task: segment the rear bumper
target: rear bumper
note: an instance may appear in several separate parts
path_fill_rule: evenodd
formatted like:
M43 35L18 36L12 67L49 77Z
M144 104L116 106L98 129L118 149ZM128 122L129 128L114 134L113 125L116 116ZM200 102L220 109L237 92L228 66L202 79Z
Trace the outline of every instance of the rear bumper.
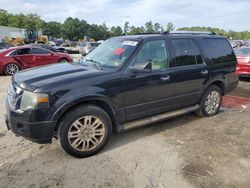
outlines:
M56 125L56 122L47 121L45 122L32 122L26 121L30 118L29 117L25 117L25 113L13 110L7 105L6 108L7 112L5 115L5 122L8 130L10 130L17 136L21 136L25 138L34 142L42 144L47 143L51 143L55 129Z

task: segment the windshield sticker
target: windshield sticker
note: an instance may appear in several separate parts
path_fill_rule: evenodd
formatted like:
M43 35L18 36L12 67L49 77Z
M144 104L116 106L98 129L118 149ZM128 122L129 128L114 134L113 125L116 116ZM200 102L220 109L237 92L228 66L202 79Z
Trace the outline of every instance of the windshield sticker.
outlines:
M118 48L112 52L114 53L114 54L119 56L120 55L124 52L124 48Z
M121 44L123 45L136 46L138 42L134 41L125 41Z

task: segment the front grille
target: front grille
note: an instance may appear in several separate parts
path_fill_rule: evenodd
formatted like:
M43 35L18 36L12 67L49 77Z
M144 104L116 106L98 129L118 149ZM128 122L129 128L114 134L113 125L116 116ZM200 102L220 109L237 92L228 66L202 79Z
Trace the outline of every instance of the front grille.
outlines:
M21 101L22 93L23 95L23 90L15 85L12 81L9 85L8 92L7 100L10 106L14 109L19 109Z

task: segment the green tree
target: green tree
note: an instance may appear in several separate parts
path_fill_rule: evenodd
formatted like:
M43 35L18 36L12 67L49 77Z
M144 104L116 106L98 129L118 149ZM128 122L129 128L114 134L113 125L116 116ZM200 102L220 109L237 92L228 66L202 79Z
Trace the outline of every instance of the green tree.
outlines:
M114 27L116 26L112 26L110 30L110 35L111 37L120 36L123 34L123 31L121 27L120 26Z
M80 38L78 39L83 39L84 37L88 35L88 33L90 26L87 22L88 21L82 20L80 22L79 34Z
M62 25L62 34L63 38L71 40L76 40L81 37L80 34L80 23L79 19L70 17L66 19Z
M124 27L124 35L130 34L129 33L130 29L129 22L125 22Z
M169 31L169 32L174 30L175 28L173 23L169 22L166 27L166 30Z
M10 14L9 16L8 12L2 9L0 11L0 25L4 26L8 26L9 22L8 21Z
M40 16L39 16L36 14L28 14L28 15L24 17L23 28L28 29L42 29L43 25L44 27L45 22L42 20L41 20Z
M51 37L59 37L57 38L61 37L61 31L62 27L61 23L55 22L47 22L44 27L43 30L43 34Z
M23 28L24 26L25 17L27 17L23 14L19 14L17 15L13 15L9 16L8 23L9 23L8 26L12 27Z
M152 21L148 21L150 22L146 22L145 25L145 29L147 33L151 33L155 32L154 29Z
M154 26L154 31L157 32L161 31L161 25L159 23L155 23Z
M93 38L96 40L100 40L107 39L109 37L108 26L107 28L106 24L99 25L95 24L91 24L93 25L90 25L88 33L88 37Z
M129 34L131 35L140 33L144 33L145 32L145 28L143 27L139 27L131 26L130 33Z

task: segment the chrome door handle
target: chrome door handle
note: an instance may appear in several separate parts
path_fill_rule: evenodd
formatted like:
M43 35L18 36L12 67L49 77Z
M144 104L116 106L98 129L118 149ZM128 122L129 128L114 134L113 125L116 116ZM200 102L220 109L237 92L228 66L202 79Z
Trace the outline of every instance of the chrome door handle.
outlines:
M203 75L207 75L208 74L208 70L202 70L200 73Z
M161 79L163 81L170 81L170 76L168 75L164 75L166 76L162 76Z

